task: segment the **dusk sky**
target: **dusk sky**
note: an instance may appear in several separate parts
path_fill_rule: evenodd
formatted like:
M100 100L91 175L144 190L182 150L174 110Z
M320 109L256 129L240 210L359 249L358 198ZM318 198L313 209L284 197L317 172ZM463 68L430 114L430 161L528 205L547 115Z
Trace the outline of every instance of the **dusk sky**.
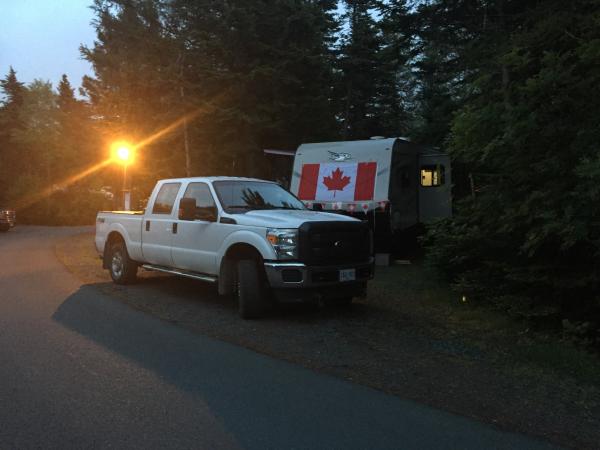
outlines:
M17 72L17 76L20 81L28 83L37 78L51 81L55 88L62 74L66 72L74 88L80 87L82 75L92 75L91 64L81 59L79 51L80 44L92 45L96 33L90 23L94 17L90 7L92 0L0 0L0 79L5 77L11 65Z

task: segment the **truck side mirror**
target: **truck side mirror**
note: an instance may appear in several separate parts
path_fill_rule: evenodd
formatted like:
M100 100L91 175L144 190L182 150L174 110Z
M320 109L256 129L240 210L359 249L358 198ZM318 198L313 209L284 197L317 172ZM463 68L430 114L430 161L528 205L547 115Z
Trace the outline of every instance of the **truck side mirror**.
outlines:
M195 220L196 212L196 198L181 198L179 205L179 211L178 216L179 220L186 220L191 221Z
M197 208L196 213L196 219L211 222L216 222L218 215L216 206L209 206Z

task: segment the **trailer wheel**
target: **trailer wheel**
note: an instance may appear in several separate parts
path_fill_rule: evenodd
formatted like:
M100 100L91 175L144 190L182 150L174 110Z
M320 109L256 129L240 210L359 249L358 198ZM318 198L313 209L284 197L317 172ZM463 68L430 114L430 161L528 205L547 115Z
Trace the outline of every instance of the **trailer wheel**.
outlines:
M135 281L137 274L138 265L132 260L129 257L125 243L122 240L114 243L110 246L108 258L108 267L112 280L117 284L129 284Z
M244 259L237 262L237 277L235 287L239 305L239 313L242 318L247 319L254 319L262 317L267 309L269 301L269 293L264 280L260 272L256 260Z

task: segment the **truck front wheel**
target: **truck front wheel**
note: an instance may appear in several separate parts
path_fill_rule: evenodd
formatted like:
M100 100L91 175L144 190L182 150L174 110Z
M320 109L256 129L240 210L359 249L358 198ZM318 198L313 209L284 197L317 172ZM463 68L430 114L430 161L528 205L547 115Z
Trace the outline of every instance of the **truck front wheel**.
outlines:
M253 319L262 317L266 311L269 301L268 291L264 280L257 264L256 260L240 260L237 264L237 270L236 291L239 304L239 313L242 318L247 319Z
M112 280L117 284L128 284L135 281L138 267L136 263L130 259L124 242L120 241L115 243L110 246L108 262L108 267Z

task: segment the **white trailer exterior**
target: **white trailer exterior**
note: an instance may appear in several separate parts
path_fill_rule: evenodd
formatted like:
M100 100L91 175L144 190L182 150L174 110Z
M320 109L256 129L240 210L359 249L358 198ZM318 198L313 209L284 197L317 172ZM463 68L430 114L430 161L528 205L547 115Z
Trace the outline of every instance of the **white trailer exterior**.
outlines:
M403 138L377 139L303 144L297 150L294 162L290 190L308 206L320 205L324 210L344 212L354 215L366 215L383 225L382 220L391 232L405 230L417 224L451 216L451 169L449 156L434 149L414 144Z

